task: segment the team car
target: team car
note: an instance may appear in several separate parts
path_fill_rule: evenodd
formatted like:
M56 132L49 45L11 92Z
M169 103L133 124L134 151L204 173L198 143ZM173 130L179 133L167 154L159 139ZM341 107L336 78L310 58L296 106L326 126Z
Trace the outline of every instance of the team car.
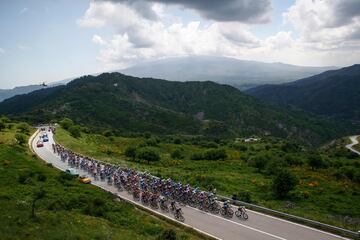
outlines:
M75 171L77 170L73 168L69 168L65 170L67 171L66 172L73 176L74 176L78 177L79 175L77 171Z
M79 181L82 183L89 184L91 183L91 179L88 177L84 175L79 177Z
M36 145L38 148L39 148L44 146L43 141L41 141L39 140Z

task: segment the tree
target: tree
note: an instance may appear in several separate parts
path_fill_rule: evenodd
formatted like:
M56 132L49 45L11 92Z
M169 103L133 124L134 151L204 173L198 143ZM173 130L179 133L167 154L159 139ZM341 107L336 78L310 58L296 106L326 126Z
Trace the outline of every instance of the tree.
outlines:
M36 202L41 199L45 198L46 194L46 192L42 189L38 189L40 190L36 190L33 194L32 202L31 207L32 208L31 215L32 218L35 218L36 216L35 209L36 211Z
M176 149L175 151L171 153L171 158L176 159L183 159L184 157L183 150L181 149Z
M296 176L293 173L286 169L282 169L276 176L274 180L273 181L272 187L275 194L279 199L286 197L289 192L294 189L297 184L298 184L298 180Z
M156 149L149 147L144 147L139 149L136 154L136 157L143 160L146 160L149 165L150 161L155 162L160 160L160 155Z
M60 124L64 129L68 130L72 125L73 127L74 123L71 119L67 118L64 118L61 122L60 120Z
M227 155L225 150L223 149L211 149L207 151L206 151L204 155L205 159L208 160L222 160L227 158Z
M125 156L131 158L132 158L133 162L135 160L136 154L136 147L134 146L128 146L125 150Z
M69 126L68 132L69 130L70 135L75 138L77 138L81 137L81 130L79 126L75 125L74 125L70 127Z
M267 156L262 155L258 155L258 156L253 157L250 159L249 160L249 165L256 168L260 173L263 169L264 169L267 164L269 157Z
M313 154L309 156L308 161L309 166L313 169L312 170L323 168L327 167L325 162L320 155L316 154Z
M26 139L27 139L26 135L25 135L21 133L16 133L15 136L15 138L17 142L19 145L24 145L22 144L26 143Z

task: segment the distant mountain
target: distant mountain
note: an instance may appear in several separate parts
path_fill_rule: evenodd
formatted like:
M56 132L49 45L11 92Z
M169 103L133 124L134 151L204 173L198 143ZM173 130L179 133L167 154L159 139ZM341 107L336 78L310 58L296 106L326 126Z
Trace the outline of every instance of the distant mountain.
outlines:
M16 87L12 89L0 89L0 102L4 100L12 97L16 95L26 94L27 93L44 88L43 86L37 85L28 85L30 86L26 86Z
M1 102L6 99L10 98L14 96L28 93L41 89L46 88L46 86L38 85L29 85L27 86L22 86L16 87L12 89L0 89L0 102ZM62 81L53 82L48 84L49 87L52 87L65 84L69 82L75 78L68 78L70 79L60 80Z
M268 63L252 61L247 61L224 57L198 56L189 56L187 57L182 57L170 58L142 63L120 71L125 74L140 77L150 77L175 81L212 81L223 84L227 84L243 90L256 86L266 84L274 84L290 82L302 78L311 76L331 69L335 69L335 67L303 67L280 63Z
M299 80L292 83L277 85L269 85L261 86L248 90L247 93L263 100L281 104L292 105L307 111L343 120L349 120L360 123L360 65L358 64L352 66L343 68L338 70L328 71L315 76Z
M7 114L14 118L19 118L33 122L43 122L68 117L95 130L100 131L110 129L124 133L130 133L147 131L157 134L184 134L226 137L257 135L269 135L291 139L314 144L318 144L346 133L346 129L332 122L306 114L300 111L294 111L265 104L250 96L245 95L236 88L211 82L178 82L161 80L149 78L139 78L127 76L119 73L105 73L98 76L85 76L75 80L64 86L43 89L24 95L17 96L0 103L0 114Z

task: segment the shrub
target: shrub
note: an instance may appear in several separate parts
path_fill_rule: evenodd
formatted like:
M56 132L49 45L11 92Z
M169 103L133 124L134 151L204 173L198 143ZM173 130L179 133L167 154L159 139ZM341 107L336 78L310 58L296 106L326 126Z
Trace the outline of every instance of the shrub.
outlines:
M277 173L281 171L287 164L283 160L279 159L275 160L276 159L271 159L273 160L268 161L266 165L266 173L272 175Z
M322 168L326 168L327 166L326 162L324 161L320 155L316 154L313 154L308 157L308 163L309 165L313 170Z
M303 165L303 163L302 159L296 156L288 155L286 155L285 158L285 160L288 165L295 166L299 166Z
M276 195L276 197L281 199L287 196L288 193L295 188L295 187L298 183L298 180L294 174L288 170L284 169L278 173L273 181L272 187L275 195Z
M105 130L102 134L104 135L102 136L109 137L113 136L113 132L110 130Z
M227 155L225 149L210 149L205 152L204 157L207 160L223 160L227 158Z
M68 130L72 125L73 127L74 123L71 119L67 118L64 118L61 122L60 120L60 124L64 129Z
M182 159L184 158L184 154L182 149L177 149L171 153L171 158L176 159Z
M268 161L268 156L263 155L260 155L250 158L248 162L249 166L255 167L259 172L263 170L265 167Z
M21 132L19 133L27 134L27 136L30 132L30 125L26 123L20 123L17 127L17 129Z
M176 232L172 229L166 229L166 231L165 229L157 239L160 240L175 240L177 239L176 234Z
M191 159L194 160L201 160L205 159L204 154L201 152L196 152L198 153L194 153L191 155Z
M125 150L125 156L131 158L133 159L131 160L135 160L136 154L136 147L134 146L128 146Z
M143 160L146 160L148 164L151 162L159 161L161 159L160 156L159 152L155 149L150 147L145 147L138 149L136 152L136 157Z
M85 214L86 214L97 217L101 217L105 215L106 211L105 201L103 199L99 198L96 198L91 201L88 202L84 210Z
M250 203L252 202L251 193L248 191L240 191L237 196L237 199L244 202Z
M76 125L73 125L69 127L68 130L71 136L75 138L80 138L81 136L81 132L80 127Z
M22 144L26 143L26 139L27 139L26 135L25 135L22 133L17 133L16 135L15 133L15 138L17 142L19 145L24 145Z
M6 126L4 122L2 121L0 121L0 131L1 131L6 128Z

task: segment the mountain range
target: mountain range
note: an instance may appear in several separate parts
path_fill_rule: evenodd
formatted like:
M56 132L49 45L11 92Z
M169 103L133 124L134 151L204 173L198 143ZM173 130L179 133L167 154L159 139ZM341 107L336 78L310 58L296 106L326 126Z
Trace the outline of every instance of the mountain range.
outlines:
M276 85L266 85L247 90L247 93L253 96L261 99L267 102L271 102L283 105L290 105L313 113L322 115L337 119L338 120L349 120L355 123L360 123L360 64L355 64L355 65L336 70L327 71L323 73L307 78L302 79L291 83Z
M0 103L0 114L6 114L13 118L25 120L35 123L46 122L54 119L58 120L67 117L96 131L102 131L109 129L122 133L139 133L147 131L157 134L182 134L201 135L217 137L234 137L254 135L268 135L286 138L313 144L319 144L332 139L349 131L343 125L300 111L270 105L245 94L233 87L208 81L202 82L184 82L168 81L150 78L139 78L128 76L118 73L105 73L97 76L86 76L76 79L64 86L60 86L38 90L28 94L16 96Z
M186 57L169 58L141 63L118 71L125 74L138 77L150 77L175 81L212 81L233 86L243 90L260 85L266 84L290 82L301 78L311 76L330 69L334 69L336 67L304 67L280 63L269 63L240 60L232 58L222 57L200 56L190 56ZM11 89L0 89L0 102L6 99L17 95L31 92L43 88L41 85L31 85L27 86L22 86ZM64 85L75 78L70 78L64 80L47 84L50 86Z
M69 82L75 78L68 78L70 79L66 79L59 81L53 82L48 84L48 86L43 86L42 84L34 85L21 86L10 89L0 89L0 102L1 102L6 99L10 98L17 95L25 94L41 89L49 87L52 87L65 84Z
M208 56L188 56L186 57L179 57L169 58L141 63L123 70L118 71L127 75L139 77L150 77L175 81L213 81L218 83L231 85L239 89L244 90L257 86L265 84L273 84L286 83L317 74L332 69L336 67L308 67L279 63L270 63L251 61L240 60L232 58Z

